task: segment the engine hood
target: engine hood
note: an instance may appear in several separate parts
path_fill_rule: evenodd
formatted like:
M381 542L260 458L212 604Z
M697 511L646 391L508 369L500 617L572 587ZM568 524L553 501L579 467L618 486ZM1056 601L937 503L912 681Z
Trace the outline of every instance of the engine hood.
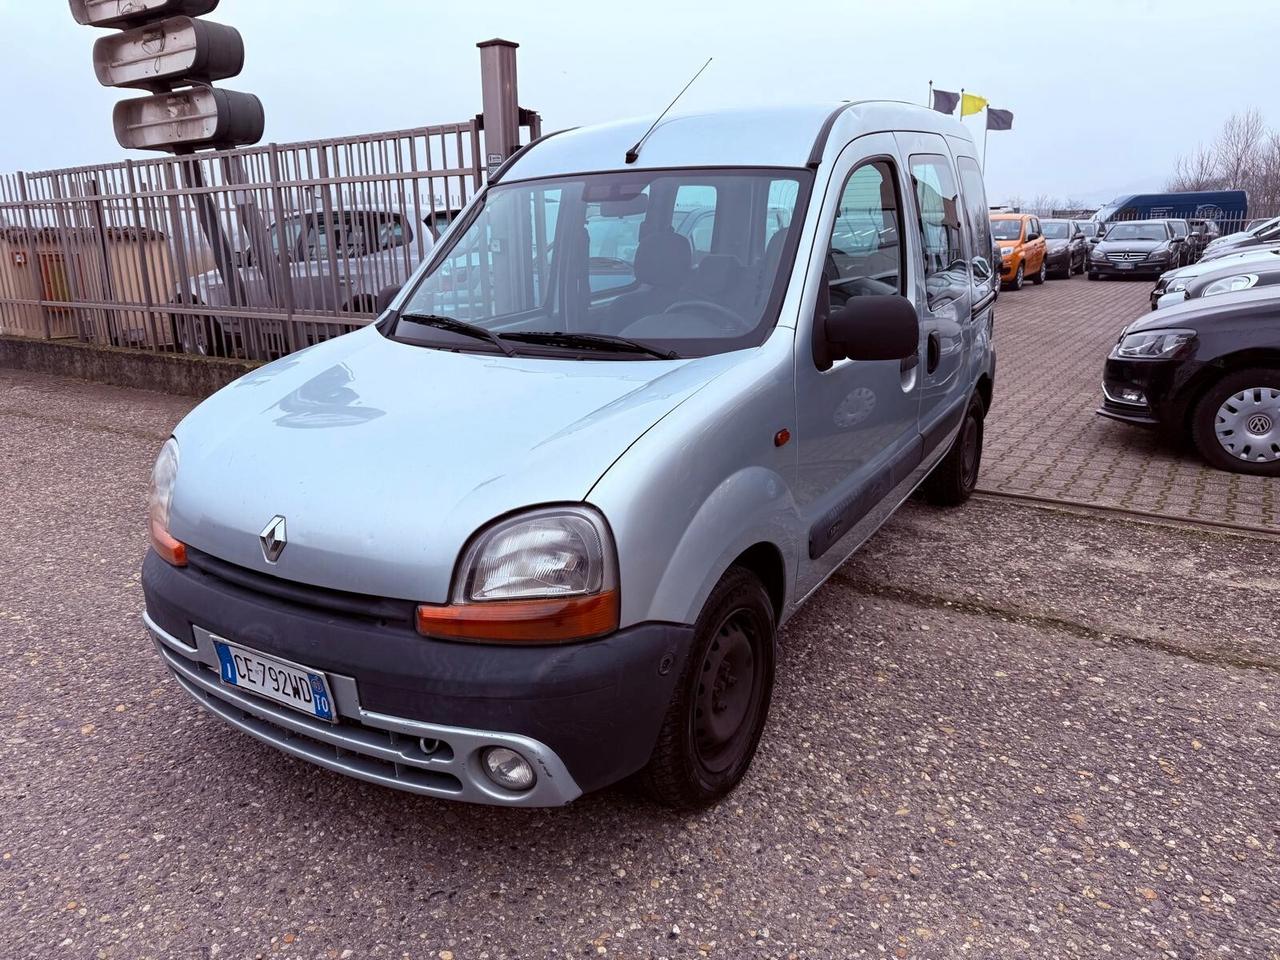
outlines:
M1255 327L1265 322L1280 335L1280 287L1272 285L1205 298L1196 298L1177 305L1145 313L1125 328L1126 334L1154 330L1183 328L1201 331L1242 323Z
M1104 239L1097 244L1095 251L1100 255L1123 252L1142 253L1146 254L1158 248L1164 247L1168 242L1164 240L1156 241L1135 239L1129 240L1108 240Z
M171 532L181 541L227 561L289 580L360 593L433 602L446 601L457 556L472 533L495 518L532 505L581 501L618 457L652 425L742 357L741 353L675 361L512 358L476 353L457 353L397 343L370 327L279 360L233 383L197 407L175 430L181 458L171 514ZM288 543L276 564L266 563L258 536L275 516L285 516Z

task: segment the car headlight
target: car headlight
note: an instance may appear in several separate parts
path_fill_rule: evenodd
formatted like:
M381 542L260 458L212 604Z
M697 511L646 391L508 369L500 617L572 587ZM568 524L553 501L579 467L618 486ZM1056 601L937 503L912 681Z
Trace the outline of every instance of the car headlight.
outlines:
M596 638L618 629L619 611L615 550L606 522L596 510L582 505L536 509L501 521L480 532L464 552L457 573L449 605L420 604L417 615L418 631L426 636L487 642L559 643Z
M1166 245L1162 245L1155 248L1148 253L1147 259L1164 259L1170 254L1170 248Z
M1202 298L1252 288L1258 281L1258 275L1244 274L1219 279L1207 285L1201 293Z
M153 468L148 493L148 526L151 543L157 554L167 562L175 566L187 565L186 547L169 533L170 513L179 464L179 450L176 440L171 437L163 445Z
M1190 282L1188 279L1183 278L1181 279L1174 279L1169 284L1166 292L1181 292L1185 290Z
M1124 335L1113 352L1114 357L1126 359L1171 359L1185 352L1196 340L1196 332L1189 330L1172 329L1138 332Z

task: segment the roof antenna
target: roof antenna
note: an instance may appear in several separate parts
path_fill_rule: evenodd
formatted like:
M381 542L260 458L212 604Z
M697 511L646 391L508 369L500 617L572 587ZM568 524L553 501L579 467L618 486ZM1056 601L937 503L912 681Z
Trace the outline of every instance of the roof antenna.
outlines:
M658 117L636 144L628 150L625 156L625 162L630 165L638 160L640 149L656 127L689 88L693 84L712 61L710 57Z

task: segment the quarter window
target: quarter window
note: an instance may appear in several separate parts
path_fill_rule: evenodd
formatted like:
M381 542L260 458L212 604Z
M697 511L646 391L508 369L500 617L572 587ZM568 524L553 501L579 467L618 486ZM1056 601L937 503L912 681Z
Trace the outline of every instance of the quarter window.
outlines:
M961 155L956 161L960 177L965 210L974 244L973 273L980 282L990 278L993 267L990 261L992 246L991 226L986 204L984 180L976 160Z
M832 306L837 308L853 296L901 293L903 289L900 229L901 217L896 175L893 165L886 160L877 160L858 167L849 175L842 192L823 273L831 292Z

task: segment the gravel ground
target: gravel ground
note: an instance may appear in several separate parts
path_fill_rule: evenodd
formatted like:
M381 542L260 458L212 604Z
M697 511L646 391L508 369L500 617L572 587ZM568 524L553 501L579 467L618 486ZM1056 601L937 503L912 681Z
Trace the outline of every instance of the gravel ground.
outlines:
M716 810L676 817L618 788L557 810L522 812L453 805L370 787L280 756L199 711L166 676L139 625L143 490L153 455L187 401L0 370L0 689L0 957L208 958L801 957L1280 957L1280 645L1273 628L1280 601L1280 540L977 499L956 513L909 505L786 629L775 707L758 760L743 788Z

